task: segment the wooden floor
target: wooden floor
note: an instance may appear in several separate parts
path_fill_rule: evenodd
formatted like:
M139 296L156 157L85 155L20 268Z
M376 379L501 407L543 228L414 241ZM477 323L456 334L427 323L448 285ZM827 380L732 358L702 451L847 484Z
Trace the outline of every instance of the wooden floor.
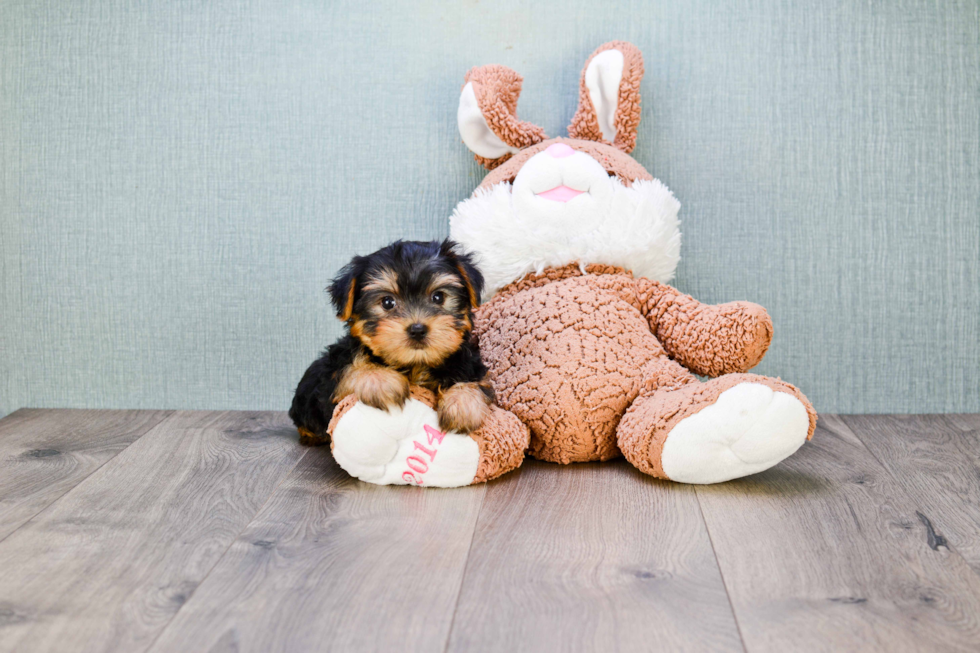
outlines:
M980 650L980 415L822 417L813 441L774 470L727 484L697 487L656 481L619 462L562 467L529 461L522 469L490 484L454 490L378 487L354 481L335 465L327 448L303 449L283 413L20 410L0 421L0 650L5 651L579 651L913 651Z

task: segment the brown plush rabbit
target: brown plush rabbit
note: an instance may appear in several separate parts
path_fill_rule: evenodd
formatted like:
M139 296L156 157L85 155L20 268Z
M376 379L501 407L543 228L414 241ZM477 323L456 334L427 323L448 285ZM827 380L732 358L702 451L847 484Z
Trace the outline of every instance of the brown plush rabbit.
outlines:
M509 68L492 65L472 69L466 76L458 111L459 133L480 162L492 171L470 197L459 204L451 219L451 237L474 254L486 280L488 301L478 310L474 329L499 402L531 429L530 455L557 463L606 460L622 454L637 468L653 476L691 483L720 482L768 469L796 451L813 434L817 416L802 392L781 380L745 373L760 362L773 336L770 318L761 306L741 301L709 307L665 284L672 278L679 256L678 201L631 156L640 117L641 53L632 44L616 41L601 46L589 57L581 76L579 106L565 138L547 139L541 128L517 118L515 109L523 78ZM695 375L715 377L702 383Z

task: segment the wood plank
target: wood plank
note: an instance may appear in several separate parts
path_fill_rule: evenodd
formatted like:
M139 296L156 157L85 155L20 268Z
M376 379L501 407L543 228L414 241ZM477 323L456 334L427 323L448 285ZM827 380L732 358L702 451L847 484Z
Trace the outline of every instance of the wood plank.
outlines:
M622 460L616 462L562 466L528 460L522 469L488 488L469 560L448 651L524 651L743 650L693 488L645 477Z
M21 409L0 420L0 541L88 476L169 415L170 411L51 410Z
M698 487L697 492L747 651L869 651L976 650L980 637L980 581L960 555L943 546L933 547L933 535L916 514L918 507L840 418L823 415L813 441L773 470L721 485Z
M446 641L471 539L486 485L455 489L428 489L374 486L352 479L339 469L326 448L313 449L279 488L150 650L182 652L192 650L252 651L355 650L443 650Z
M179 412L167 418L0 544L0 650L61 651L140 651L151 643L306 450L298 446L295 431L283 413L235 413Z
M845 422L900 484L916 506L921 520L968 562L976 573L980 574L980 415L923 415L917 416L877 415L845 416Z

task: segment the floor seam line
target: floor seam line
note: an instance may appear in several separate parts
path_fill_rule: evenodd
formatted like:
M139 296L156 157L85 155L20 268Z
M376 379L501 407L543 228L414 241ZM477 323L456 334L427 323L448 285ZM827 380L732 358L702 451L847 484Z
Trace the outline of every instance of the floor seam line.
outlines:
M483 495L480 504L480 509L476 519L468 548L459 586L454 604L453 613L450 621L443 652L448 653L449 646L458 611L459 603L469 566L473 546L484 507L488 490L486 482L484 482Z
M719 558L711 534L707 519L706 519L700 497L699 489L695 486L694 491L695 495L704 527L709 540L713 555L726 595L743 651L747 653L749 650L744 637L738 617Z
M35 513L9 533L0 538L0 544L31 522L37 517L52 507L68 494L80 486L87 480L107 464L109 463L164 422L170 419L170 418L179 411L167 411L170 413L149 427L135 439L99 465L75 484Z

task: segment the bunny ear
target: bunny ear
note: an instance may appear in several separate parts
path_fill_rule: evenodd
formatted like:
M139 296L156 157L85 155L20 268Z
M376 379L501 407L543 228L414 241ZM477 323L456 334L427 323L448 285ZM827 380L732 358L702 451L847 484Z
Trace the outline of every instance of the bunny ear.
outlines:
M628 154L635 148L636 132L640 119L640 83L644 70L642 55L637 47L625 41L614 41L605 44L596 49L586 63L581 76L579 106L568 129L569 137L606 143L614 146Z
M514 71L502 65L488 65L474 68L467 73L460 99L457 117L460 134L465 144L474 154L477 161L489 169L495 168L521 149L546 139L543 129L531 123L517 120L516 107L522 84L522 77Z

